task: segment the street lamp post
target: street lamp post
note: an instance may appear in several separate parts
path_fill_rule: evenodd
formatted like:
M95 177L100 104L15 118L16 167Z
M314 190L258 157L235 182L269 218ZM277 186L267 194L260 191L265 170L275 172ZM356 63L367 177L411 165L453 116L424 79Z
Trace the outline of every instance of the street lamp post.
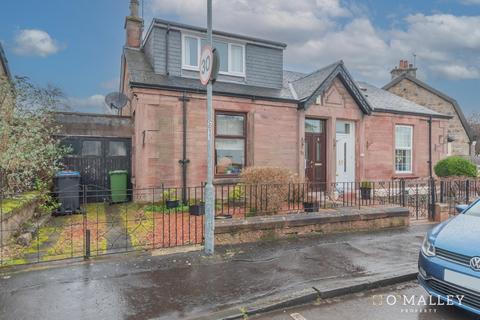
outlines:
M207 181L205 189L205 195L206 199L205 208L205 242L204 247L206 255L212 255L214 252L214 212L215 208L214 201L213 172L213 118L212 95L213 88L212 81L210 78L207 85ZM207 42L209 47L213 49L212 28L212 0L207 0ZM210 69L214 62L210 60Z

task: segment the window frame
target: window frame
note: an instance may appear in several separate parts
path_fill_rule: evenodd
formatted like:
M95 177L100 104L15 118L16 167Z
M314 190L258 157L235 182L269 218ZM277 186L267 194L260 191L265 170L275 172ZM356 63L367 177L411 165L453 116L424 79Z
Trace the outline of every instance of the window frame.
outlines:
M247 135L248 137L247 130L247 113L230 111L219 110L215 110L214 115L214 143L213 141L214 149L214 176L219 178L238 177L240 174L225 174L217 173L216 166L217 168L216 142L216 139L244 139L244 165L242 169L247 167ZM237 116L241 116L244 118L243 131L243 136L231 135L221 135L217 133L217 115Z
M219 74L223 75L246 78L246 44L232 41L222 38L217 38L212 41L227 44L227 71L219 71ZM197 61L197 65L193 66L186 63L186 51L185 38L195 38L197 41L197 50L198 58L200 59L202 45L201 44L204 39L199 35L191 33L186 33L182 32L181 42L182 56L182 69L187 70L195 71L199 71L199 61ZM231 47L234 46L241 47L242 51L242 68L243 72L238 72L232 71L232 52Z
M228 73L225 74L236 76L245 77L245 46L244 44L234 43L228 42ZM242 51L242 72L238 72L232 71L232 59L231 54L232 56L232 51L231 47L234 46L241 47Z
M81 140L81 148L80 157L86 157L84 158L91 157L103 157L104 148L103 144L103 140L100 138L96 139L92 138L94 139L85 139ZM84 143L86 143L87 142L95 142L100 144L100 150L99 154L91 154L85 155L84 152Z
M414 146L414 139L413 141L414 133L414 126L412 125L408 125L396 124L394 130L394 169L396 174L412 174L413 172L414 156L413 152ZM410 170L406 171L401 171L397 170L397 150L409 150L411 155L410 158ZM397 148L397 128L408 128L410 131L410 148Z
M201 37L198 36L193 34L186 34L182 33L182 46L181 44L182 50L182 69L197 71L199 71L199 61L197 61L197 65L196 66L190 65L186 63L186 49L185 51L186 45L186 38L195 38L197 41L197 54L198 60L200 59L201 51Z

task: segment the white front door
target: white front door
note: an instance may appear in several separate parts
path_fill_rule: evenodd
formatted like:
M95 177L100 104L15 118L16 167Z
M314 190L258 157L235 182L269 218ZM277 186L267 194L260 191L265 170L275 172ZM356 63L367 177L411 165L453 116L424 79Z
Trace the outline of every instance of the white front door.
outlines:
M337 120L336 125L336 182L355 182L355 122Z

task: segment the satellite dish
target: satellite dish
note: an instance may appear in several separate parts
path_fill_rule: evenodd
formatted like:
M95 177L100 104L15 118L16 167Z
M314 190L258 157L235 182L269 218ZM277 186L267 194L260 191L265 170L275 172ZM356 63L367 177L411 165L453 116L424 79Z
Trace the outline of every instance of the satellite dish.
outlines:
M105 98L105 102L110 108L120 110L124 107L125 107L129 100L127 96L122 93L118 92L113 92L108 94Z

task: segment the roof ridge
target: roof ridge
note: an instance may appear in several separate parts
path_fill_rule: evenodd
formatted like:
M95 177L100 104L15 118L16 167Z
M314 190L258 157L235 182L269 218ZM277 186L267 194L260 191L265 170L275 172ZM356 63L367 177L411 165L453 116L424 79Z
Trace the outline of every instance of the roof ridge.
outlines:
M425 82L415 77L410 76L406 73L404 73L399 76L393 79L388 83L381 89L387 90L400 82L401 80L406 79L411 81L422 87L426 90L442 98L453 105L455 111L460 120L465 131L470 141L474 141L475 137L462 109L458 103L456 99L448 95L441 91L434 88Z
M283 42L276 41L249 35L213 29L213 34L221 35L234 38L238 38L242 39L266 44L278 47L286 48L287 44ZM208 28L190 24L154 17L152 20L151 25L156 23L166 25L170 25L171 27L175 27L183 29L187 29L194 30L202 32L206 32Z
M318 69L310 73L304 75L304 76L297 79L291 82L296 82L300 80L304 79L317 73L321 71L323 71L333 66L337 66L338 65L343 64L343 60L339 60L335 62L323 67L323 68Z

